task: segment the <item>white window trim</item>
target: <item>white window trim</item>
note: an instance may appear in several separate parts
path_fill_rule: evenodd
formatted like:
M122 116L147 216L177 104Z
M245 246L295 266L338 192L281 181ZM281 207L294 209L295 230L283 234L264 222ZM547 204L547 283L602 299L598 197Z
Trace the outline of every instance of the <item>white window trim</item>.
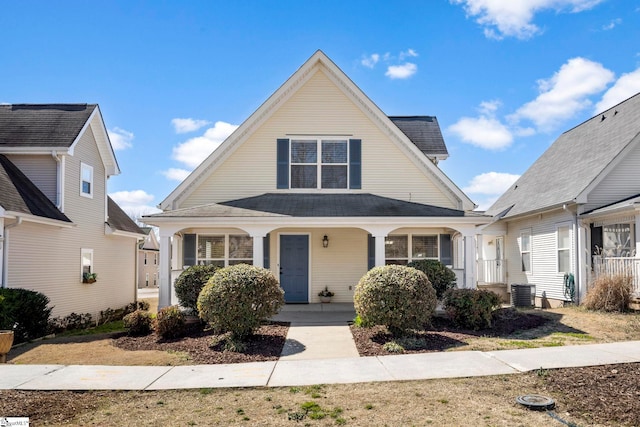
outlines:
M523 268L523 253L529 253L529 259L530 269L528 270L520 270L524 273L531 274L533 271L533 234L531 228L529 228L520 230L520 259L521 269ZM523 235L529 235L529 250L523 250Z
M304 136L298 137L292 136L289 140L289 189L296 191L322 190L323 191L338 191L342 192L350 189L350 138L346 136ZM346 141L347 151L347 161L344 163L322 163L322 144L323 140L328 142L331 141ZM343 188L322 188L322 165L346 166L346 186ZM292 167L295 166L316 166L316 188L303 188L293 187ZM316 140L316 151L317 157L315 163L294 163L292 157L292 149L294 141L312 142Z
M94 268L94 250L92 249L85 248L81 248L80 271L80 278L81 282L83 280L84 270L84 262L85 254L90 256L87 257L90 259L89 269L89 273L95 273Z
M93 167L87 164L81 162L80 171L80 196L88 198L93 198L94 192L94 171ZM85 193L83 188L83 184L85 181L83 177L85 169L89 171L91 175L89 183L90 187L90 193Z
M571 222L565 222L556 224L556 229L555 233L556 241L556 270L557 274L562 275L566 273L572 273L573 261L573 252L572 248L573 234L573 227ZM560 271L559 259L559 255L561 250L565 251L569 251L569 261L570 271ZM559 230L562 228L567 228L569 231L569 246L566 248L559 248Z
M252 239L253 239L250 235L246 235L242 233L198 233L196 236L196 265L200 265L200 261L214 261L212 262L220 261L224 261L224 267L228 267L230 265L229 261L243 261L250 265L253 265L254 258L252 252L252 258L230 258L229 254L230 240L230 235L243 235L247 236ZM198 252L198 245L200 236L205 237L224 237L224 258L203 258L199 257Z

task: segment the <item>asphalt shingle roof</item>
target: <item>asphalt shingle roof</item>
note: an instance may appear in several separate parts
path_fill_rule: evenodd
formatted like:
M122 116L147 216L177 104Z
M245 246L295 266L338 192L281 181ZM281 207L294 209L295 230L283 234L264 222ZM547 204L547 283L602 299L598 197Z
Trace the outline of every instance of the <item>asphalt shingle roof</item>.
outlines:
M14 104L12 105L0 105L0 148L16 146L43 147L68 147L72 144L95 109L97 104Z
M58 209L52 201L48 199L46 195L5 156L0 153L0 204L5 210L37 216L67 222L72 221Z
M150 215L150 217L277 217L281 216L296 217L461 217L465 215L464 211L403 201L369 194L312 194L290 193L268 193L263 195L219 203L171 211Z
M436 117L432 116L389 116L390 120L428 157L439 156L443 155L448 156L448 152Z
M640 92L632 97L562 134L504 194L487 210L485 214L494 215L508 211L501 217L506 218L529 212L533 212L571 202L591 184L619 154L623 149L640 137Z
M108 215L107 224L112 228L121 231L141 234L145 234L143 230L122 210L118 204L109 197L108 198Z

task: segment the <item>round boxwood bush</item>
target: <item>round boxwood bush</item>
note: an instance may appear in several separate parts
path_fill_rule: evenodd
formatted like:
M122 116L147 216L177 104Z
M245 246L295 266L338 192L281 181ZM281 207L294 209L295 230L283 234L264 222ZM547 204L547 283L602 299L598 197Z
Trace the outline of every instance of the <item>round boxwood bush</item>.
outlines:
M220 267L213 265L195 265L189 267L180 274L174 285L176 295L182 307L190 309L195 313L197 312L197 299L203 287Z
M185 316L178 306L175 305L162 308L158 312L155 321L155 330L161 337L166 339L178 337L184 333L186 322Z
M393 335L403 335L412 329L422 329L430 324L436 305L436 293L426 275L417 269L396 265L389 265L372 269L362 277L356 287L354 295L354 304L356 312L364 325L385 325Z
M496 294L488 290L468 289L453 289L446 292L444 299L444 307L449 317L453 320L455 324L461 327L477 330L491 327L493 311L501 305L500 297Z
M408 266L415 268L425 273L429 279L436 292L437 299L441 301L447 290L455 288L456 284L456 276L454 272L438 260L419 260L408 263Z
M140 336L149 334L151 332L152 322L152 318L151 314L147 311L137 310L124 316L123 321L124 326L127 330L128 335L133 336Z
M243 264L239 264L218 270L209 280L202 290L198 298L197 305L199 316L218 332L231 332L232 339L241 340L254 333L262 321L266 320L277 313L279 309L284 303L284 293L272 272L263 268Z

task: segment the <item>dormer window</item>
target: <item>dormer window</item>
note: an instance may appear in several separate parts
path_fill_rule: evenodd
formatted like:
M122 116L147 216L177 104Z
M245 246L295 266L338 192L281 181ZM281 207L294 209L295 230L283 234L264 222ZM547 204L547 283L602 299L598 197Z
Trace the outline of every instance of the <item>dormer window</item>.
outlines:
M361 141L357 139L320 138L316 139L306 139L279 139L277 153L278 160L277 167L278 180L277 189L361 189Z
M81 163L80 184L80 192L81 196L92 198L93 196L93 167L83 163Z

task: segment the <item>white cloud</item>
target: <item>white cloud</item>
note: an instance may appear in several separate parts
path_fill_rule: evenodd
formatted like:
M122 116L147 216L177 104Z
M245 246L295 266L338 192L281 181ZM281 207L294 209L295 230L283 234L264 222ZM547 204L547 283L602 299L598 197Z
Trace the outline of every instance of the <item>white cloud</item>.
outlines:
M186 133L195 131L205 126L210 124L210 122L205 120L200 120L189 118L175 118L170 121L174 127L176 133Z
M490 195L494 195L498 196L505 192L520 176L520 175L506 173L492 172L488 172L475 176L467 186L463 190L464 192L476 194Z
M408 57L417 57L418 55L418 54L415 50L411 49L407 49L409 50L402 52L399 54L399 58L401 61Z
M483 26L485 36L489 38L501 39L507 36L522 39L527 39L541 32L540 28L532 22L536 13L546 10L552 9L558 12L567 10L572 13L576 13L592 8L604 0L449 0L454 4L462 4L468 17L475 17L477 23Z
M162 172L162 173L167 179L177 181L182 181L187 178L187 177L191 172L192 171L188 170L177 168L171 168L167 170Z
M597 114L608 109L634 95L640 91L640 67L634 71L623 75L618 79L612 87L607 90L600 101L595 105L594 114Z
M618 25L622 23L622 19L621 18L617 18L611 21L610 22L610 23L603 26L602 29L604 31L612 30L613 29Z
M142 190L134 190L132 191L121 191L109 194L109 195L128 215L136 217L143 214L148 214L160 212L160 210L150 204L154 201L154 196L149 194Z
M461 118L447 129L460 137L462 141L485 149L494 150L500 150L509 146L513 140L513 136L510 130L498 120L492 117L482 116L476 118L466 117Z
M540 131L550 131L556 128L566 120L591 105L590 96L603 91L614 78L614 73L598 63L578 57L571 59L560 68L551 78L539 80L538 85L540 93L536 99L520 107L513 115L509 116L510 121L517 123L521 120L526 119L534 123Z
M364 58L361 60L361 64L368 68L374 68L374 66L378 63L380 59L380 55L376 53L374 53L369 56Z
M410 77L417 72L417 65L412 63L408 62L402 65L393 66L389 66L385 75L392 79L405 79Z
M118 127L116 127L108 131L109 139L114 150L123 150L132 147L132 140L135 138L133 133Z
M191 168L195 168L219 146L238 126L220 121L219 121L211 128L207 129L203 135L198 137L192 138L184 142L173 148L173 158L178 161Z

